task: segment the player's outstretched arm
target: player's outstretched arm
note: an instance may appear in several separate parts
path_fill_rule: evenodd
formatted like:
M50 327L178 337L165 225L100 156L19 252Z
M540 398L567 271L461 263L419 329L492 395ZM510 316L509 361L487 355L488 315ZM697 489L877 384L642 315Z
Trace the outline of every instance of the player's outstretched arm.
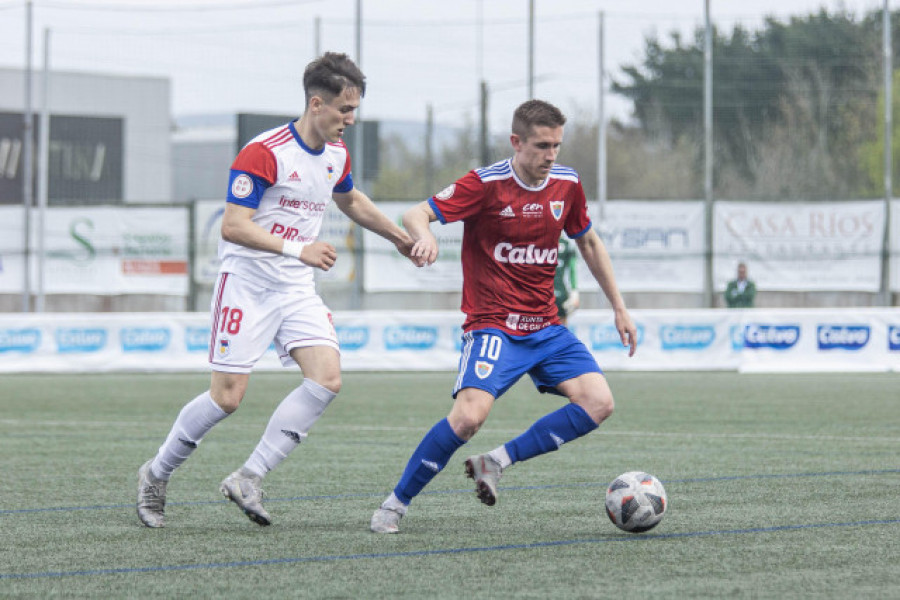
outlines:
M439 251L437 241L430 229L430 223L437 220L437 216L427 201L412 207L405 212L402 219L404 226L411 235L414 242L412 257L419 260L424 264L433 264L437 258Z
M302 243L283 239L270 233L251 220L257 209L226 202L222 223L221 234L224 240L249 248L282 255L299 260L307 265L325 270L331 269L337 258L336 250L332 245L325 242Z
M416 266L422 266L418 260L412 256L413 240L407 232L382 213L367 195L354 188L347 193L335 193L333 197L340 210L356 223L393 243L399 252L410 259Z
M616 328L619 333L623 346L630 346L629 356L633 356L637 347L637 330L618 289L615 279L611 261L605 246L597 233L592 229L576 240L579 249L592 274L603 290L614 311Z

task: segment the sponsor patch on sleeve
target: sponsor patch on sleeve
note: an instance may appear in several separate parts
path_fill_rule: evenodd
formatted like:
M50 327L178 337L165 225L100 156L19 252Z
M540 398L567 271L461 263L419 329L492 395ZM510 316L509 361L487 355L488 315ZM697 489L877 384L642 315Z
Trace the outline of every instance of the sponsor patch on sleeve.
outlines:
M232 195L237 198L246 198L253 192L253 181L247 174L241 174L233 180L231 188Z
M455 184L451 184L435 195L435 198L442 200L446 200L452 197L455 192Z

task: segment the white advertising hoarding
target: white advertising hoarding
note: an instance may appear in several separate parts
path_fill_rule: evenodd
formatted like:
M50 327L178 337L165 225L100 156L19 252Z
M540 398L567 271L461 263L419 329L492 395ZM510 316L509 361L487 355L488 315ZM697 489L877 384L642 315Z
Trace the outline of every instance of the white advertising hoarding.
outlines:
M724 290L728 281L734 278L737 264L745 261L758 290L789 291L850 291L877 292L880 288L881 267L885 213L883 201L859 201L855 202L788 203L717 202L714 207L713 269L715 290Z
M443 225L439 222L433 222L430 227L438 242L439 256L435 263L429 266L417 268L406 258L399 254L393 244L368 230L364 231L363 238L366 251L364 255L364 289L368 292L403 291L419 291L442 292L460 291L462 286L462 270L460 260L460 253L463 231L463 222L457 222ZM411 202L378 202L377 207L391 219L399 223L404 212L415 204Z
M225 205L224 200L199 200L194 202L193 227L194 261L193 278L197 284L214 285L217 277L220 263L218 256L218 245L221 238L221 228Z
M656 370L734 370L760 372L900 371L900 308L847 309L758 309L632 310L640 344L635 356L629 358L614 327L611 310L586 310L575 312L569 324L605 370L651 371ZM29 314L0 314L0 372L202 371L208 369L210 330L207 313ZM344 370L407 371L457 370L463 315L457 311L342 311L334 314L334 324L341 346L341 363ZM283 370L273 348L257 363L258 370Z
M194 205L194 239L195 257L194 282L211 286L215 284L219 269L218 246L221 236L222 218L226 204L224 200L197 200ZM327 205L318 239L333 244L338 254L338 260L329 271L315 270L316 278L321 281L353 281L356 270L355 255L356 245L354 225L332 202Z
M47 208L44 226L44 292L48 294L95 294L100 295L135 294L186 295L188 291L188 211L184 208L68 207ZM22 249L24 214L21 208L3 206L0 210L0 234L4 238L0 246L0 293L21 293L23 289L23 269L24 261ZM39 224L35 212L31 218L32 232L31 281L36 290L38 276L37 245Z
M606 204L603 221L595 220L595 228L601 236L610 255L619 289L628 292L702 292L704 279L704 254L705 234L704 203L699 201L614 201ZM579 288L583 290L597 290L597 285L583 260L578 261ZM595 202L589 206L591 216L597 214Z
M602 223L594 220L595 230L601 235L611 255L619 288L623 291L654 291L699 292L703 290L703 259L704 223L702 202L655 202L617 201L609 203ZM385 291L460 291L462 284L462 271L460 263L463 224L459 222L444 225L434 222L430 228L438 240L440 254L435 264L418 270L397 253L393 245L371 232L364 232L365 254L365 289L370 292ZM578 288L584 290L597 290L597 285L586 264L578 257ZM412 203L382 202L377 205L392 219L399 220ZM597 203L589 203L589 214L597 215Z

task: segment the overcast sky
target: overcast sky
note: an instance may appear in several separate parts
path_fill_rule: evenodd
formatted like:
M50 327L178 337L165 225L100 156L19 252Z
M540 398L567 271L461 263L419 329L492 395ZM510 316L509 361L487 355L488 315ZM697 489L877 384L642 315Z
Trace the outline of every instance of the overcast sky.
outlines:
M317 31L320 50L344 51L356 57L355 22L357 0L34 0L34 61L37 69L43 61L42 42L44 28L51 29L51 66L56 69L166 77L172 81L172 112L177 116L212 113L261 112L298 115L303 106L301 70L315 56ZM428 104L434 107L436 121L449 125L477 118L479 80L489 85L491 128L496 131L507 129L513 108L528 97L528 0L362 0L362 65L370 85L362 106L363 118L424 120ZM579 112L596 117L599 97L599 13L605 13L605 62L608 79L620 77L622 64L639 64L646 36L655 34L667 41L671 32L690 33L703 23L704 0L645 0L627 3L617 0L536 0L535 57L535 96L556 103L569 114ZM717 25L728 29L739 23L752 30L759 27L766 15L784 20L826 8L830 11L845 10L858 16L883 7L883 0L712 0L711 16ZM25 0L0 0L0 66L22 67L25 63ZM628 103L607 94L607 114L627 119Z

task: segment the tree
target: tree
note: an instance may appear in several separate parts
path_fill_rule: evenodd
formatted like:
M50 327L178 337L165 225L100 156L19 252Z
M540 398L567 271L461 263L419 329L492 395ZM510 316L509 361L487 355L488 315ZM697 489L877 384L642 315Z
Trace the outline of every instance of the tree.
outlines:
M862 180L856 154L861 143L871 134L877 86L878 36L872 19L857 21L847 13L830 14L824 10L805 17L796 17L785 23L769 18L757 33L736 26L729 36L713 31L713 93L714 149L717 198L733 193L743 197L774 197L787 193L799 197L817 197L831 193L852 194ZM615 82L612 89L634 101L634 116L648 139L661 140L672 148L702 144L703 30L697 29L692 43L686 46L677 34L668 48L654 38L647 39L643 65L623 67L625 81ZM694 168L699 174L703 152L697 152Z
M865 175L863 187L865 195L875 197L883 196L885 191L884 180L884 126L878 126L875 138L865 143L861 148L860 157L861 167ZM891 134L892 154L892 187L896 189L900 175L900 72L894 70L892 80L892 130ZM881 93L878 98L877 115L884 115L885 96Z

